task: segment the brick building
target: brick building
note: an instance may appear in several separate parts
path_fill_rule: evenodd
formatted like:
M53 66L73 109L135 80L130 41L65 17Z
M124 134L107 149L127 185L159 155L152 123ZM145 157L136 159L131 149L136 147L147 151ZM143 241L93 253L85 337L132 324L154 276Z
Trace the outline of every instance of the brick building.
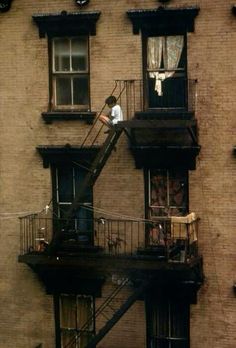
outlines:
M1 50L0 87L0 185L1 199L0 222L0 270L0 348L7 348L91 348L96 346L100 348L234 348L236 344L235 267L236 222L235 207L236 185L235 131L236 89L235 45L236 39L236 8L231 1L123 0L117 1L95 0L86 1L64 0L58 1L0 0L0 46ZM109 109L103 100L114 94L123 112L123 119L108 130L98 119L99 115L108 113Z

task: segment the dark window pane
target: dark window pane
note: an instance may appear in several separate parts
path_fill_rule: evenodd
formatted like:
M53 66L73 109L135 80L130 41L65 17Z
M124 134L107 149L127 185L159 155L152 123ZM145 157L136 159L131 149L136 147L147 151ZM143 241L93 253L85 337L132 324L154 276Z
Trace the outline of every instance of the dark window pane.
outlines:
M156 82L154 78L148 78L148 84L149 104L149 108L154 108L158 107L159 108L171 107L178 108L176 107L182 108L186 106L187 99L186 90L187 86L185 77L180 78L172 77L173 78L168 78L160 82L162 87L162 95L158 95L157 91L155 90L155 86Z
M173 302L171 304L171 337L187 338L188 336L188 305L184 305L183 303Z
M158 337L167 337L169 332L168 327L168 303L164 301L161 303L160 301L157 305L158 307L158 309L156 312L157 325L156 326L156 333Z
M170 348L189 348L189 344L187 340L185 341L179 340L181 341L171 341L171 345Z
M76 218L75 222L76 224L76 228L78 231L78 236L79 238L86 235L88 237L83 239L85 242L89 241L92 235L93 231L93 214L92 210L88 209L85 208L87 207L81 207L79 208L78 208L75 214L75 218Z
M59 105L71 105L71 79L68 77L57 77L56 80L56 104Z
M60 226L57 227L61 229L72 230L77 231L77 236L75 237L79 239L85 236L83 241L87 242L92 241L93 231L93 212L91 208L92 206L92 188L90 187L86 188L85 195L81 198L80 202L81 206L80 205L71 217L70 221L67 220L68 212L71 208L71 204L67 203L72 203L74 199L76 194L80 188L81 184L83 185L83 181L86 175L86 171L78 167L66 166L59 166L57 169L57 180L58 184L57 189L58 197L59 201L57 203L57 213L60 218ZM83 202L87 203L83 207Z
M160 348L169 348L169 342L166 340L162 339L158 339L157 342L157 346L155 347Z
M64 204L60 203L59 206L59 215L61 219L65 219L64 223L66 223L67 212L70 210L71 204Z
M187 89L186 80L186 56L185 41L183 36L178 35L176 36L163 36L149 37L147 41L147 76L148 98L148 104L150 108L164 108L168 107L181 108L186 107L187 99L186 93Z
M167 339L162 339L154 337L151 339L150 348L170 348L169 345L169 343Z
M73 87L74 97L73 104L76 105L88 105L88 77L86 76L82 77L77 77L73 79Z
M78 191L81 184L84 180L87 173L87 171L81 168L77 167L74 168L75 184L75 193L77 194ZM82 199L82 202L91 203L93 199L92 194L92 188L91 186L87 186L85 189Z
M189 304L181 302L175 301L170 300L157 294L156 296L152 296L148 301L147 306L147 327L149 347L154 348L189 348Z
M57 171L58 175L58 190L59 202L72 202L73 198L73 171L71 167L67 167L65 166L63 167L58 167Z

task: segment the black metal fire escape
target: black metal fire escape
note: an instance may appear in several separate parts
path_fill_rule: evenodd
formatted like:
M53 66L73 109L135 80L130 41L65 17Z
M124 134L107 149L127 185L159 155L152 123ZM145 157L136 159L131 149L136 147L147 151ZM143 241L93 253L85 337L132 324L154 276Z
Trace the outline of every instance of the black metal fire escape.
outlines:
M121 127L118 128L114 125L109 131L108 135L96 156L90 167L83 181L80 186L69 210L67 213L67 218L70 219L73 215L77 208L88 186L93 186L107 161L122 133L125 129ZM117 100L121 102L122 97L125 101L127 116L129 113L129 117L135 110L135 80L125 80L121 85L121 80L115 80L115 86L110 94L112 95L116 92L118 93ZM81 145L81 148L85 147L88 141L94 130L100 115L101 115L106 105L106 103L98 114L95 120L93 125ZM92 147L96 141L100 134L103 128L103 125L101 125L98 131L93 139L88 146ZM133 102L129 101L130 96L132 96Z
M123 129L119 129L111 128L108 135L99 151L91 165L84 179L77 192L77 194L73 201L67 216L70 218L78 207L80 201L88 186L93 186L101 172L107 161L110 155L122 133Z
M91 325L91 321L101 315L106 318L106 322L104 326L93 336L85 347L86 348L95 348L96 346L103 338L114 326L127 311L133 305L135 301L141 297L148 285L148 283L146 280L140 281L138 287L134 288L132 292L116 310L115 308L115 304L121 292L130 282L130 278L125 278L121 283L110 295L95 312L94 316L90 317L86 323L81 327L79 331L65 347L66 348L72 348L78 341L80 337L87 328ZM109 308L109 312L107 311Z

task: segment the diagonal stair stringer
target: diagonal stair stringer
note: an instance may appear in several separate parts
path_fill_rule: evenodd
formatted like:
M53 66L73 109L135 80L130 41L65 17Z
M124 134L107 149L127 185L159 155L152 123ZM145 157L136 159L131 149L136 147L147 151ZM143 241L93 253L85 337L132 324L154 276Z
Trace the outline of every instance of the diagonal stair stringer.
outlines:
M77 193L67 214L68 220L73 214L73 213L77 208L86 191L86 187L94 185L96 181L107 161L110 155L122 133L124 129L116 129L115 127L110 130L108 135L105 141L96 156L92 163L91 167L85 177L77 192Z
M86 348L95 348L96 346L103 338L114 326L121 318L143 293L148 286L149 282L147 281L143 281L140 285L128 298L107 322L100 330L90 341L85 347Z

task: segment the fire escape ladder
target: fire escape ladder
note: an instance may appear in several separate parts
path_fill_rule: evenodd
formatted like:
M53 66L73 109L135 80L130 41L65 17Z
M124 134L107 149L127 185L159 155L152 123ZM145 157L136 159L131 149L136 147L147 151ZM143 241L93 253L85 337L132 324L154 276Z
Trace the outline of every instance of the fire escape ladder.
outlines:
M140 286L136 289L134 291L126 300L107 322L91 340L85 347L86 348L95 348L96 346L103 338L113 327L121 318L142 294L147 286L148 283L145 281L143 281Z

